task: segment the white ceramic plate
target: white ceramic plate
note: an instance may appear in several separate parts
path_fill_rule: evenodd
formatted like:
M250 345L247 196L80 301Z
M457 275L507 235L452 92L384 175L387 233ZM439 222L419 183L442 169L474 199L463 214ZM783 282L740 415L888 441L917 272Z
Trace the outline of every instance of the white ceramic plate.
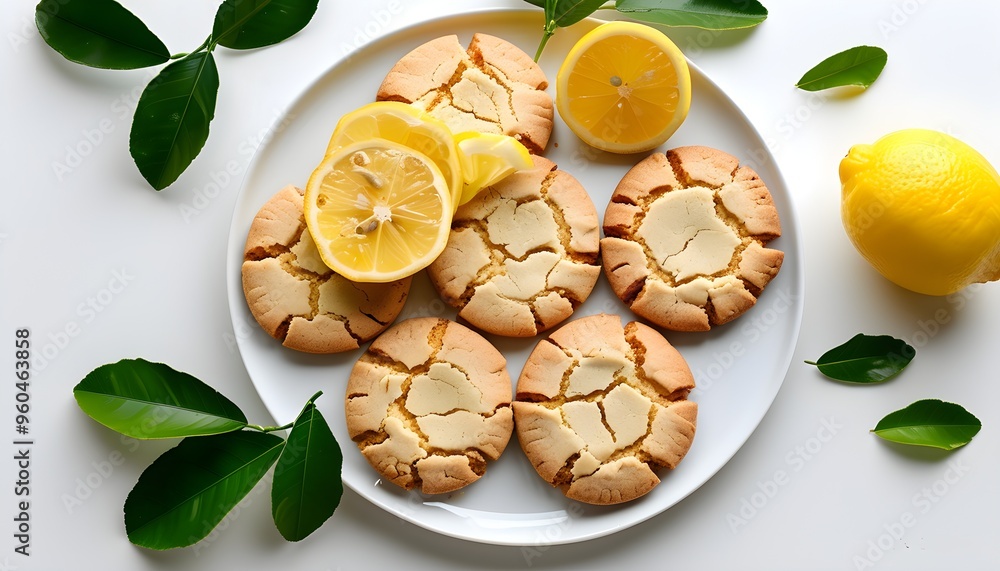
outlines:
M369 44L332 67L303 92L254 157L235 207L227 256L228 297L239 349L249 374L265 405L279 424L293 420L308 397L319 389L326 393L317 401L344 451L344 483L381 508L428 529L454 537L495 544L524 545L567 543L603 536L644 521L674 505L709 479L736 453L764 416L785 377L797 337L802 313L803 274L799 235L789 192L763 140L737 106L699 70L692 66L693 100L688 118L666 147L694 144L708 145L730 152L756 168L773 194L783 224L783 236L771 244L785 252L784 267L753 309L736 321L706 334L664 333L687 358L699 386L691 397L699 403L698 431L692 449L676 471L661 474L663 482L642 499L614 507L596 507L572 502L539 478L514 439L500 459L489 466L485 477L459 493L434 497L405 492L391 484L383 484L348 437L344 421L343 401L346 377L362 350L334 356L307 355L286 349L258 328L247 308L241 286L240 270L244 240L254 215L273 193L290 183L302 186L323 155L333 127L341 115L372 100L384 75L401 56L425 41L454 32L466 44L474 32L493 33L533 54L543 25L539 10L493 10L448 17L407 28ZM639 157L600 154L586 148L558 118L546 156L583 182L601 215L618 180ZM456 312L444 306L422 271L417 277L401 318L429 315L454 318ZM559 32L547 46L541 64L551 82L571 45L599 22L589 20ZM601 277L595 290L573 317L603 312L620 314L628 321L634 318ZM506 356L511 377L516 381L526 358L538 339L490 338Z

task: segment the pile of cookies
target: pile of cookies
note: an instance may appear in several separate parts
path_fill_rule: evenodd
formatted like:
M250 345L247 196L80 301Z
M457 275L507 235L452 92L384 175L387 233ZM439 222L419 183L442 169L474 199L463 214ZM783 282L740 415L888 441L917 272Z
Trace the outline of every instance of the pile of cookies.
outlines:
M685 360L656 327L615 315L594 315L565 322L588 297L603 272L620 300L648 324L675 331L707 331L745 314L781 267L783 254L766 245L781 233L777 210L760 176L724 151L692 145L649 155L624 174L601 218L582 182L543 157L553 127L553 102L544 73L523 51L502 39L477 33L465 49L453 35L414 48L387 73L376 99L410 103L446 123L455 132L474 130L512 135L532 152L533 168L516 172L457 209L446 249L426 270L432 284L464 323L435 318L414 318L392 325L407 301L410 277L387 283L354 283L325 266L303 220L303 192L292 185L281 190L262 207L249 230L241 275L250 311L265 330L289 349L317 353L351 351L374 339L355 364L346 388L346 423L351 437L382 479L431 494L454 492L484 476L488 462L500 457L515 429L521 448L540 476L574 500L595 504L614 504L642 497L660 482L658 473L675 467L688 452L695 434L697 405L686 399L695 381ZM503 355L480 333L527 338L552 331L537 342L514 387Z

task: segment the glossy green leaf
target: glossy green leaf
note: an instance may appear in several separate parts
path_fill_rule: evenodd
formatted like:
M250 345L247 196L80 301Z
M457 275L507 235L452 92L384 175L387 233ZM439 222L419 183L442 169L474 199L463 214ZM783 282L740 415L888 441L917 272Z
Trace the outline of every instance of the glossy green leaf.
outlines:
M130 152L141 174L155 190L161 190L176 180L200 152L208 136L210 123L214 116L219 80L217 69L211 52L198 52L165 67L144 90L137 105L130 134Z
M728 30L754 27L765 21L768 15L767 9L756 0L616 0L616 9L621 13L635 19L669 26L684 27L694 27L715 30Z
M141 20L114 0L44 0L36 6L35 15L36 26L45 42L68 60L93 67L109 69L135 69L164 63L169 60L170 54L166 47L146 26Z
M817 366L821 373L833 379L846 382L863 384L883 382L893 377L909 364L915 354L915 349L903 341L886 335L876 336L858 334L845 343L826 352L816 361L806 361L806 363Z
M341 476L343 459L340 447L320 411L310 401L295 421L281 455L276 466L272 486L272 514L276 527L284 538L290 541L298 541L305 538L322 525L334 512L340 501L343 491Z
M566 27L576 23L591 15L604 4L606 0L557 0L553 5L551 19L560 27Z
M215 436L184 439L178 446L165 452L144 471L125 501L124 512L126 532L131 543L151 549L167 549L191 545L207 536L232 508L246 496L266 473L278 457L284 444L284 440L275 435L249 431L239 431Z
M278 43L297 33L309 23L317 8L318 0L224 0L216 14L212 35L214 41L220 45L234 49L246 49L257 48Z
M899 443L939 448L947 451L966 445L979 432L982 426L980 420L959 405L934 399L928 399L915 402L903 409L890 413L880 420L872 432L884 439Z
M834 55L824 60L804 74L795 86L801 89L809 91L816 91L836 87L853 85L868 88L879 76L887 62L887 54L882 48L870 46L857 46Z
M74 395L81 409L98 422L116 431L131 437L141 439L170 438L216 434L240 429L248 424L245 415L236 405L218 392L193 376L175 370L164 364L151 362L141 359L127 359L99 367L87 375L74 389Z
M523 0L526 2L533 5L544 9L546 4L548 0Z

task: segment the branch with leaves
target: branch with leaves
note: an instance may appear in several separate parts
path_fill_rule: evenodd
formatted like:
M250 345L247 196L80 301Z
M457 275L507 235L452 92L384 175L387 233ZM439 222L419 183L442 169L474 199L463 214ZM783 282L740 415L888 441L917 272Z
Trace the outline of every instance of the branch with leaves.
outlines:
M190 53L171 54L163 43L138 17L114 0L43 0L36 6L36 26L46 43L70 61L97 68L127 70L159 65L169 62L145 88L137 104L130 133L130 153L141 174L154 189L161 190L173 183L193 161L205 144L215 112L219 78L213 53L217 46L240 50L259 48L279 43L303 29L313 17L319 0L223 0L217 11L211 33L202 44Z
M274 466L271 488L272 516L279 533L288 541L299 541L318 529L334 512L342 496L342 451L324 418L313 402L323 393L319 392L309 399L294 422L279 427L249 424L244 413L231 401L197 378L162 364L139 359L128 359L99 367L86 376L72 391L81 409L98 422L122 434L137 439L183 438L180 443L157 458L141 475L125 502L124 517L127 536L135 545L158 550L189 546L205 538ZM291 429L286 440L273 433Z
M768 16L768 10L756 0L616 0L610 3L603 0L524 0L528 3L544 9L545 19L542 38L535 56L535 62L539 59L547 42L560 27L568 27L586 18L599 10L615 10L632 19L674 27L693 27L714 30L729 30L753 27L763 22Z

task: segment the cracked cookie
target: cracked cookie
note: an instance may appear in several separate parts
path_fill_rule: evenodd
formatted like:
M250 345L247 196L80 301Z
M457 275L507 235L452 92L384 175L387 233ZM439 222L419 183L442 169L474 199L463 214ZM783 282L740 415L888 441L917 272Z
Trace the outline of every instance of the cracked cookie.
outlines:
M658 331L635 321L622 326L619 316L603 314L574 320L538 343L529 357L518 380L513 408L518 438L525 453L540 476L574 500L603 505L627 502L647 493L660 482L657 470L675 468L690 449L696 428L697 404L686 399L695 381L684 358Z
M478 33L473 36L468 48L463 48L455 35L441 37L419 46L401 58L387 74L377 93L377 100L399 101L412 104L445 122L454 133L469 131L503 134L516 138L533 153L540 153L545 149L553 128L553 100L546 91L548 82L541 68L521 49L497 37Z
M495 185L482 191L455 213L448 243L441 255L428 268L428 274L442 298L458 310L459 316L483 331L505 336L528 337L550 328L567 318L590 294L600 274L598 217L596 210L586 191L576 179L543 157L533 156L533 168L516 172Z
M778 213L768 189L753 169L739 165L738 159L719 150L693 145L653 154L631 168L618 184L605 213L603 228L606 237L600 241L604 270L616 294L638 315L662 327L682 331L704 331L737 318L753 306L766 285L777 275L783 260L783 252L765 246L782 233Z
M429 494L453 492L484 476L487 460L496 460L506 447L513 430L513 420L510 406L512 387L504 356L484 338L465 326L445 319L415 318L400 322L377 338L355 365L348 380L346 400L346 420L349 433L371 465L386 479L408 490L416 488Z
M353 350L378 335L395 320L402 308L409 292L411 277L381 284L352 282L329 269L323 262L306 226L303 211L303 190L290 185L277 192L258 212L251 225L245 247L241 272L244 292L251 312L262 328L288 348L311 353L332 353Z

